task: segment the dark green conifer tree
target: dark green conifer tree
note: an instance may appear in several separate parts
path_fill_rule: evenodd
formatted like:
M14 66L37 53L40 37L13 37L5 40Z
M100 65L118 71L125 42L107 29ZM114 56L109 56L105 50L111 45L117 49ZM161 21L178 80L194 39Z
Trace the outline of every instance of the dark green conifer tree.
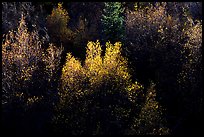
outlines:
M106 41L110 40L111 42L122 41L124 40L124 35L125 31L124 26L124 14L123 16L124 9L121 3L122 2L105 2L105 6L103 10L103 13L101 21L102 23L102 36L104 41Z

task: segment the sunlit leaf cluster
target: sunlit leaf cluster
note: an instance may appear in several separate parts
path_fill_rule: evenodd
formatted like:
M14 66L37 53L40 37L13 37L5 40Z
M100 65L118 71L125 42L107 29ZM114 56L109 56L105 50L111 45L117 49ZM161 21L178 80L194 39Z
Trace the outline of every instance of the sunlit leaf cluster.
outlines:
M106 43L106 51L104 57L102 55L102 51L101 46L99 41L95 41L97 42L88 42L87 46L87 50L86 59L84 65L82 66L80 61L76 59L69 53L67 55L66 63L63 68L62 71L62 77L61 75L63 89L68 91L71 90L71 91L82 90L83 86L82 85L87 82L91 88L95 89L99 87L106 81L111 81L118 85L117 86L125 88L126 86L130 84L131 80L130 79L130 75L128 72L127 59L121 56L121 43L117 41L114 45L109 42Z

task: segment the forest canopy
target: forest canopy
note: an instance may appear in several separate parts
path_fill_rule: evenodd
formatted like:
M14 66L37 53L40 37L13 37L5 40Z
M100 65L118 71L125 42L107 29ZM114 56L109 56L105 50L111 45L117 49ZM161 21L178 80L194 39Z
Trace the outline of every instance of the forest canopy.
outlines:
M201 124L203 103L202 52L202 2L59 2L2 2L2 119L2 134L22 136L55 135L151 135L198 135L202 134Z

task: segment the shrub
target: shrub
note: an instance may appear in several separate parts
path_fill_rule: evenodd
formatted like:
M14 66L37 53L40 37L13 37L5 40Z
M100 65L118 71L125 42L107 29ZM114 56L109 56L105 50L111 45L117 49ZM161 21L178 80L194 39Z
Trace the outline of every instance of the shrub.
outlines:
M127 64L127 60L121 56L121 43L117 42L113 45L109 42L106 43L106 51L104 57L101 54L102 50L99 41L95 42L89 42L87 45L87 50L86 59L84 65L81 64L79 60L74 58L69 52L67 55L67 60L65 65L63 66L61 80L61 90L59 91L59 95L60 101L56 108L55 115L53 118L53 123L57 134L59 133L64 135L73 134L127 134L127 131L129 131L134 119L137 115L134 113L139 113L142 108L142 105L144 101L144 95L142 91L143 86L136 82L132 83L130 76L128 72ZM157 118L157 113L153 113L152 115ZM145 104L149 106L153 102L149 102ZM143 120L148 123L149 118ZM155 127L149 124L149 128L153 128ZM146 115L146 111L152 111L147 108L149 110L144 110ZM155 129L155 133L159 130L161 129ZM156 101L154 105L159 105ZM161 121L156 121L158 125Z
M138 135L167 135L169 134L169 130L166 126L167 123L166 122L162 112L164 111L160 105L156 100L156 96L155 85L154 83L151 83L150 87L147 89L146 98L141 110L140 114L139 112L139 117L136 117L134 122L132 126L132 133L136 133Z
M5 82L8 80L13 84L7 84L5 85L10 85L10 88L13 87L12 86L17 88L17 89L6 89L6 91L10 91L10 92L14 91L18 91L24 86L26 86L26 83L30 80L31 80L32 73L37 69L38 69L38 65L41 61L42 59L42 55L41 42L36 31L32 32L28 32L24 18L24 16L23 15L17 32L13 31L11 31L6 35L5 36L5 41L3 41L2 46L2 64L3 72L2 70L3 78L6 78L2 81Z
M58 3L58 7L52 10L52 14L47 17L47 22L48 32L53 42L60 44L59 41L65 43L69 42L70 41L74 38L74 34L72 30L67 27L68 23L70 19L70 18L67 11L62 7L62 3Z
M165 3L157 6L151 6L147 9L139 9L133 12L129 11L126 14L127 19L126 22L126 28L127 40L126 53L130 60L133 66L138 66L134 70L142 75L143 79L149 79L144 77L143 76L143 71L149 72L147 76L153 80L156 76L151 74L155 74L155 69L164 64L169 66L174 74L178 73L178 69L175 70L174 68L178 68L178 62L181 57L181 53L179 53L182 49L182 44L184 44L187 39L183 34L182 30L188 26L182 25L185 23L179 21L178 16L173 16L168 14ZM167 60L171 60L170 64L166 64ZM185 22L190 25L190 20ZM170 58L166 58L167 55Z

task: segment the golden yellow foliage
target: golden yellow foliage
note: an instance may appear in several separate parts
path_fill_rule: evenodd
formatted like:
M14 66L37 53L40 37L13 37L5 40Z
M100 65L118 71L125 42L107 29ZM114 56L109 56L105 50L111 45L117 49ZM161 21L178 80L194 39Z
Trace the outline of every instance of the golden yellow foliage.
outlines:
M37 65L38 61L42 59L42 55L43 51L42 52L41 46L42 42L39 40L38 35L36 31L30 32L28 32L28 29L25 21L25 17L23 15L22 17L17 32L13 31L9 31L9 33L5 36L5 40L2 44L2 51L3 67L10 67L14 65L18 66L17 70L15 70L18 76L17 79L22 80L26 80L30 79L31 76L33 71L37 68ZM11 68L7 68L10 69L11 71Z
M84 72L82 67L80 61L75 59L70 53L68 53L66 59L67 57L66 61L66 64L64 66L62 70L62 77L61 75L62 82L62 86L64 90L71 91L77 91L81 89L82 88L84 73L82 72Z
M118 91L126 92L127 95L132 102L136 99L137 91L144 89L140 84L136 82L132 84L130 79L130 75L128 71L127 60L126 58L122 57L121 52L121 43L117 41L114 45L109 42L106 43L106 49L105 56L101 56L102 52L101 46L98 40L95 42L91 42L93 41L88 42L87 46L86 57L84 65L82 66L80 61L76 59L69 52L67 55L66 62L62 69L61 81L62 93L58 93L63 98L68 98L63 96L69 95L82 96L93 91L94 92L111 84L112 86L111 91Z
M87 51L85 63L83 67L81 65L80 61L75 59L70 53L67 54L67 58L66 63L63 68L62 71L62 75L61 80L62 78L63 87L69 87L70 90L82 90L83 85L82 87L83 80L88 79L92 88L96 88L101 86L102 82L114 80L118 85L116 86L125 86L129 85L130 81L130 76L128 72L127 61L124 57L121 56L121 43L117 42L113 45L109 42L106 43L106 52L104 57L102 57L101 53L102 51L99 40L95 42L88 42L87 47Z
M84 66L86 70L86 75L90 80L90 84L92 85L96 85L93 83L97 83L100 84L102 79L102 76L104 72L103 71L103 66L102 66L103 64L101 54L102 51L99 41L96 41L96 43L92 42L88 42L87 47L86 55L85 66Z
M68 28L67 27L68 23L70 19L70 18L67 11L62 7L62 3L58 3L58 7L55 9L53 9L51 15L48 16L47 19L48 32L49 32L51 37L54 42L58 42L60 39L63 43L64 42L70 41L74 36L74 33Z
M2 84L4 92L4 96L6 96L5 102L10 103L14 101L15 102L22 103L19 105L23 106L26 101L28 101L27 105L31 105L35 102L36 102L40 101L37 96L32 96L33 92L32 90L32 86L35 85L29 86L31 82L33 82L34 73L36 78L37 77L41 74L35 72L39 71L39 65L43 60L42 61L43 55L43 49L41 48L42 42L39 38L39 36L36 30L29 32L25 21L25 17L26 16L22 15L17 31L11 30L13 31L9 31L9 33L5 35L5 39L2 42ZM26 105L24 109L28 108L27 107Z
M108 72L109 73L113 76L117 76L124 80L129 81L130 77L129 72L128 74L127 59L125 59L125 58L121 56L121 44L120 42L116 42L113 46L110 42L107 42L106 45L106 51L104 59L104 64L103 62L104 68L106 68Z
M105 115L115 117L110 120L114 121L118 121L123 126L123 121L129 119L131 112L131 107L130 103L134 103L138 96L139 91L142 91L143 87L138 83L136 82L132 84L128 70L127 62L126 58L122 57L121 52L121 43L117 41L114 45L109 42L106 43L106 51L104 56L102 56L102 49L99 41L98 40L95 42L89 41L87 45L86 54L86 58L83 66L80 61L72 56L71 53L67 53L66 62L62 68L61 83L61 89L58 94L60 98L59 103L56 108L57 114L53 119L55 124L67 124L71 128L75 128L77 129L70 132L86 132L86 120L90 121L90 118L98 117L95 113L95 111L101 111L101 113L105 113L108 111ZM99 117L98 120L103 120L103 117ZM101 128L100 132L103 131ZM138 105L134 105L135 107ZM92 106L91 108L88 106Z

